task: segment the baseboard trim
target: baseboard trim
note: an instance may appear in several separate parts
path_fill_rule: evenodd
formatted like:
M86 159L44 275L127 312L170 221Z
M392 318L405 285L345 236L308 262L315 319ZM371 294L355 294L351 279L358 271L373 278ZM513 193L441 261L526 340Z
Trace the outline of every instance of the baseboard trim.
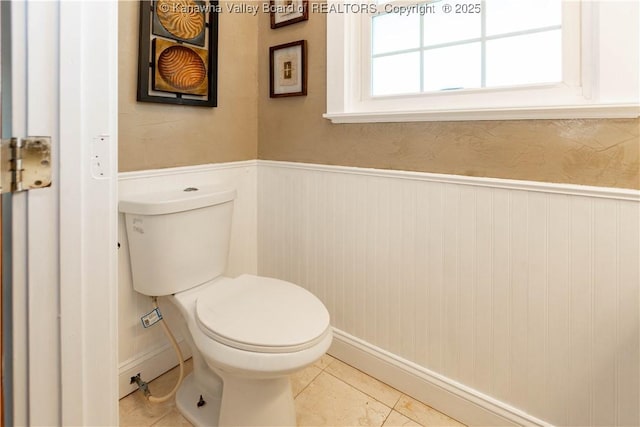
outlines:
M551 426L551 425L507 404L494 399L466 386L402 358L342 331L334 328L334 340L329 352L333 356L394 387L406 394L426 403L435 408L470 426Z
M143 380L148 382L160 376L174 367L178 364L174 348L168 343L149 352L138 355L120 364L118 383L119 398L122 398L137 389L136 384L130 384L131 377L140 373ZM191 357L191 350L184 340L179 340L179 346L185 360Z

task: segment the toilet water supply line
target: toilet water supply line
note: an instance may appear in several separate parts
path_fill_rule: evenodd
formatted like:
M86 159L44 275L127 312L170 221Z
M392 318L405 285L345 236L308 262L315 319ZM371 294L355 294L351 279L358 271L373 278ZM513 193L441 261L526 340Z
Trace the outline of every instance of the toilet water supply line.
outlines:
M184 377L184 365L183 356L178 344L163 318L159 319L165 334L171 343L176 353L179 363L179 376L176 384L172 390L167 394L160 397L156 397L151 394L146 383L141 380L139 375L136 377L132 377L132 382L136 382L141 390L142 389L147 400L152 403L162 403L172 398L180 386ZM158 309L157 297L153 296L152 299L154 309Z

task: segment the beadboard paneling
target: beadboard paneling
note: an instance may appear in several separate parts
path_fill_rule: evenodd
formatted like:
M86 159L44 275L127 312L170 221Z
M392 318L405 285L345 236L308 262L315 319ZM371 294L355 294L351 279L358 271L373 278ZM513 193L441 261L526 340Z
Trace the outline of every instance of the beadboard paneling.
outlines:
M352 168L291 164L284 162L260 162L258 170L258 274L282 278L302 285L323 300L332 315L332 325L346 333L546 421L558 425L640 425L640 269L640 198L637 192L554 185L539 185L510 181L438 177L430 174L381 172Z

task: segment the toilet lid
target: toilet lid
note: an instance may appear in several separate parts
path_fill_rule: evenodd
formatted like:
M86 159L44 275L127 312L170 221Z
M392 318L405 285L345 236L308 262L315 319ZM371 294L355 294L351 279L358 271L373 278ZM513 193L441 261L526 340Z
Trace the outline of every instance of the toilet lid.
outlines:
M201 330L210 337L226 345L243 350L267 353L296 352L311 347L322 340L329 329L329 314L321 301L308 291L291 283L276 279L246 275L209 287L196 300L196 317Z

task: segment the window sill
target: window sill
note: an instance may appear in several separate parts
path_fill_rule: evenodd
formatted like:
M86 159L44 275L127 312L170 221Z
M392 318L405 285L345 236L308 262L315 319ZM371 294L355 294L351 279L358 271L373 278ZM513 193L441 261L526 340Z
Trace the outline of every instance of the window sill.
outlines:
M445 121L522 120L571 119L640 118L640 105L634 104L614 104L607 105L568 106L554 107L497 108L489 109L409 111L340 112L323 114L323 117L336 124L343 123L373 123L396 122Z

